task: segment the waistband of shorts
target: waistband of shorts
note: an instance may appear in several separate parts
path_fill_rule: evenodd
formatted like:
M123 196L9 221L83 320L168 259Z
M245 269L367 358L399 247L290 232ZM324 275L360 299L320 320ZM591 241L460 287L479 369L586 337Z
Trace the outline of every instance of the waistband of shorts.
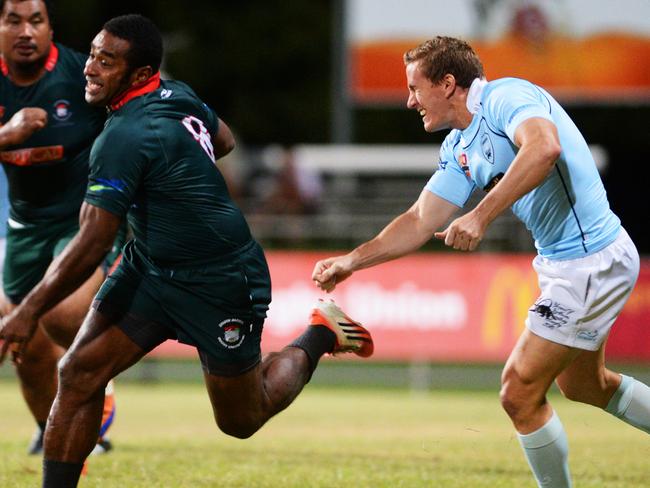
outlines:
M238 257L254 248L258 244L253 238L241 246L227 253L214 257L207 258L203 260L194 260L190 263L183 263L173 264L161 263L145 255L135 248L135 252L155 267L164 272L184 271L198 269L208 266L222 264L225 262L231 262Z

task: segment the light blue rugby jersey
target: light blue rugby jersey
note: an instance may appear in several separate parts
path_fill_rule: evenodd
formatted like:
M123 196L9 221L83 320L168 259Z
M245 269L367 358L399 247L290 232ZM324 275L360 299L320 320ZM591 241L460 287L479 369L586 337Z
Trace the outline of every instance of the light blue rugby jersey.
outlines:
M552 121L558 130L562 151L555 167L541 185L519 199L511 206L514 213L532 233L539 254L550 259L575 259L598 251L615 240L620 229L620 219L610 210L606 193L589 149L580 132L560 105L543 89L524 80L513 78L504 78L487 83L480 95L480 105L469 126L463 130L452 130L441 146L439 168L425 186L427 190L460 207L464 206L475 187L489 191L509 168L519 149L513 144L516 127L530 117L540 117Z

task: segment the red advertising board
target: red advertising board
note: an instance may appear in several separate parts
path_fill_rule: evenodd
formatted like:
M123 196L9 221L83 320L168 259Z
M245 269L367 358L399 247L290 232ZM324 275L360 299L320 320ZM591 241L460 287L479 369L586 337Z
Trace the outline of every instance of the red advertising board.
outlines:
M375 360L461 361L465 362L504 361L523 328L527 312L539 293L535 274L531 266L533 255L465 254L417 254L357 273L349 280L340 284L331 296L349 315L369 328L375 340ZM295 252L268 252L268 257L273 283L273 299L265 326L263 338L263 352L278 351L304 330L312 305L317 299L327 297L309 280L314 263L327 255L319 253ZM614 327L607 346L608 359L650 360L650 259L644 259L642 264L640 277L634 292ZM169 341L153 353L164 355L196 355L192 349Z

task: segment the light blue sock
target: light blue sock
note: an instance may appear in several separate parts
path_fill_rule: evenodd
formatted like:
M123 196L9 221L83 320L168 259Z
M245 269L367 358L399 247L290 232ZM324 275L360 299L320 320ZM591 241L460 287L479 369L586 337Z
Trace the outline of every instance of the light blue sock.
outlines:
M625 422L647 433L650 433L650 387L629 376L621 375L622 380L619 387L610 400L605 410Z
M530 467L539 487L550 488L567 488L572 486L568 463L568 444L567 437L561 422L555 411L550 420L538 430L528 434L517 434Z

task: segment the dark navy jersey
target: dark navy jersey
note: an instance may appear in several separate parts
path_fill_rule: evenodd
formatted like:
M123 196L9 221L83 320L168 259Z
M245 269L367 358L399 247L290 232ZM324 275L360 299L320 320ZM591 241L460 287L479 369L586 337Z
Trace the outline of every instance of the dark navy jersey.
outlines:
M36 221L71 216L78 212L84 196L87 183L89 151L92 143L101 130L106 116L105 110L91 107L85 101L85 80L83 72L86 56L71 50L59 44L52 44L44 76L32 85L23 87L14 85L9 78L7 66L0 61L0 122L5 125L18 110L27 107L40 107L47 112L48 122L46 127L36 132L21 145L7 147L0 151L0 155L9 183L9 195L12 217L20 221Z
M212 137L218 130L218 118L196 95L186 84L174 81L159 81L154 77L153 81L110 115L104 130L96 140L91 152L89 185L86 197L87 202L119 216L127 215L133 230L135 248L158 265L170 267L207 261L236 251L251 240L249 228L241 212L230 198L224 179L215 164Z

